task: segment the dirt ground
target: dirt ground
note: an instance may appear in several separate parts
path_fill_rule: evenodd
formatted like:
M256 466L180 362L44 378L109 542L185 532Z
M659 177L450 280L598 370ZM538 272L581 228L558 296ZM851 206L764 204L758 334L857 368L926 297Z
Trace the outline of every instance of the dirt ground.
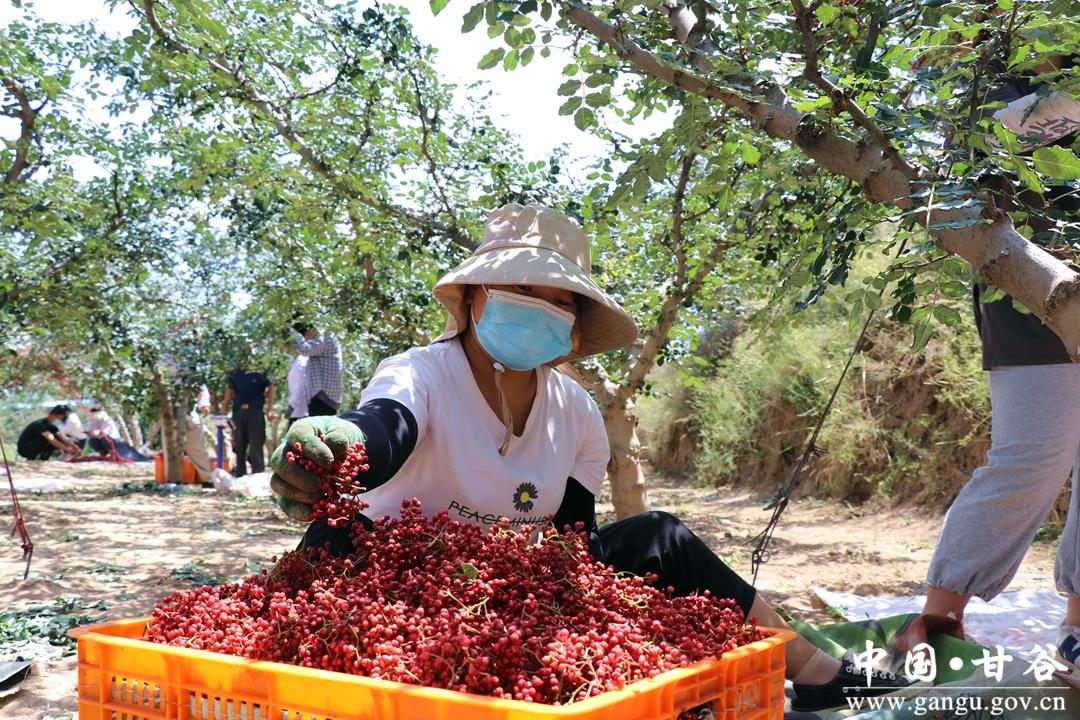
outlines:
M0 539L0 610L15 610L51 602L59 596L75 596L86 602L106 601L107 609L87 611L108 620L147 615L159 598L212 577L234 579L250 574L271 556L295 546L303 527L286 519L268 499L249 499L197 487L177 493L162 492L153 485L153 465L70 464L54 463L18 463L11 468L17 478L52 478L66 483L62 490L19 494L34 548L29 578L23 579L24 567L17 537ZM773 539L773 558L759 573L758 588L773 602L799 618L822 622L828 615L812 606L811 586L866 595L905 595L919 592L942 518L920 507L855 506L811 499L791 503ZM660 477L649 481L653 507L677 514L733 567L749 578L752 540L770 518L762 499L745 490L708 488ZM0 699L0 716L8 720L70 718L77 709L75 657L39 665L17 694ZM1033 547L1010 589L1053 587L1053 544L1039 543ZM10 523L12 510L6 489L0 496L0 518ZM600 505L601 519L611 519L611 505L605 501Z

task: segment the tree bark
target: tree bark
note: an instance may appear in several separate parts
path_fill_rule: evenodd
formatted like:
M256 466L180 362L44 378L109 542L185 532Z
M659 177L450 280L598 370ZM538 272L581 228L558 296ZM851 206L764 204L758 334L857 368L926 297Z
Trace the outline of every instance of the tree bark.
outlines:
M152 448L160 432L161 426L160 418L159 418L152 421L148 429L148 432L146 436L146 444Z
M144 443L139 417L137 413L133 413L129 423L132 433L132 445L137 448L141 448Z
M121 413L117 412L114 416L121 434L121 439L129 445L133 447L137 447L133 442L132 436L130 432L127 424Z
M162 437L162 444L165 461L165 482L179 484L183 479L183 443L179 431L176 413L171 396L157 368L152 373L152 382L161 410L160 424Z
M4 174L4 183L13 183L20 180L27 168L32 168L29 158L30 150L33 139L34 125L40 108L34 109L29 101L23 84L13 77L5 76L0 78L0 82L9 92L14 97L19 108L20 130L19 138L15 144L16 151L11 165Z
M611 451L611 456L607 469L607 478L611 489L612 499L617 519L622 519L647 511L651 506L648 496L640 455L641 447L636 431L638 421L633 394L628 395L606 375L601 367L584 374L589 377L583 384L593 390L604 421Z

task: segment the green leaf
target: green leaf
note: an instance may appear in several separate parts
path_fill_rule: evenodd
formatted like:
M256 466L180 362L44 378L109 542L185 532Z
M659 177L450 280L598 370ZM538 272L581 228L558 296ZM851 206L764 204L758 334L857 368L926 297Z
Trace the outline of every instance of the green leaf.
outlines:
M504 71L512 71L517 68L519 56L517 48L507 53L502 64Z
M1080 158L1069 149L1062 147L1043 147L1034 151L1033 156L1035 167L1038 172L1051 178L1062 180L1073 180L1080 179Z
M595 113L590 108L582 107L575 113L574 120L576 127L580 130L585 130L589 127L595 124Z
M933 314L934 318L943 324L948 325L956 325L960 323L962 318L959 312L954 308L942 305L936 305L933 310Z
M533 47L525 47L520 53L519 60L521 66L525 66L529 64L532 60L535 54L535 51Z
M932 324L927 321L916 327L912 345L912 352L920 352L928 343L934 332L934 328Z
M569 115L575 112L582 104L582 99L579 95L568 99L559 109L559 115Z
M842 12L837 8L826 3L821 5L816 9L815 14L816 16L823 26L827 26L836 20Z
M479 571L476 567L469 563L463 562L461 565L461 571L467 578L471 580L475 580L479 575Z
M505 54L505 50L502 48L495 48L487 53L479 62L477 68L483 70L490 69L496 66L503 58Z
M585 101L587 105L594 108L598 108L608 104L610 100L609 96L605 93L601 92L586 94Z
M557 94L561 96L570 96L577 92L581 85L581 81L570 79L561 84L557 90Z
M430 0L430 7L434 15L438 15L448 4L449 0Z
M1013 164L1021 181L1030 189L1035 192L1041 194L1044 192L1043 184L1038 176L1026 163L1023 159L1016 158Z
M741 156L744 162L749 165L754 165L760 160L761 154L755 146L747 142L746 142L741 145Z
M463 17L462 33L468 33L473 30L484 16L485 2L480 2L473 6Z

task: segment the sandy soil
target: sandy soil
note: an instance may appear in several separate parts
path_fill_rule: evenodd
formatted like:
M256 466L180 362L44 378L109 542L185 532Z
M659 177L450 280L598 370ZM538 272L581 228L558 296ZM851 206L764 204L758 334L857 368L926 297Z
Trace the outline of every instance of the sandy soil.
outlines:
M153 487L153 466L121 466L104 463L73 465L54 463L17 463L12 469L18 478L56 478L67 483L63 490L19 494L35 549L28 579L23 580L24 564L17 540L4 535L0 543L0 592L5 610L52 602L58 596L76 596L87 602L107 601L108 609L95 611L108 620L147 615L157 600L176 590L191 587L200 575L237 579L251 573L272 555L295 546L302 527L285 519L268 499L255 500L199 488L168 494ZM869 595L899 595L919 592L937 535L941 517L919 507L850 506L818 500L796 500L787 510L773 541L774 556L759 574L758 587L773 602L800 618L823 622L828 616L812 604L811 585ZM649 486L654 507L679 515L730 564L749 578L752 540L769 519L762 498L744 490L708 488L656 477ZM75 657L40 665L15 696L0 699L0 717L12 720L70 717L77 710ZM1041 543L1034 546L1010 589L1052 587L1053 545ZM11 505L4 490L0 504L0 518L11 521ZM610 503L601 504L601 518L611 518Z

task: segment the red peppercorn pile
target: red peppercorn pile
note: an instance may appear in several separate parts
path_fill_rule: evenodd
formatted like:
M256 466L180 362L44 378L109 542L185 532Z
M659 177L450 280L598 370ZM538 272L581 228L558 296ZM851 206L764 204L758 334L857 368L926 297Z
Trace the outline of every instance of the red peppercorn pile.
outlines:
M354 556L334 557L325 550L286 553L274 568L239 583L177 592L155 607L145 638L155 642L505 698L562 705L713 656L762 637L755 625L746 623L734 601L702 596L675 597L652 586L649 580L624 574L591 560L584 535L547 528L535 542L505 521L491 528L450 520L445 511L432 519L423 514L418 500L404 502L400 520L380 520L370 532L358 526L353 534Z
M312 521L325 517L330 527L340 527L349 523L366 506L356 496L365 490L356 480L358 475L369 470L367 453L363 443L356 443L347 449L343 456L335 458L334 464L329 468L324 468L313 461L301 455L302 445L297 441L291 450L285 453L286 462L299 464L320 478L323 497L312 505ZM324 437L319 435L320 441Z

